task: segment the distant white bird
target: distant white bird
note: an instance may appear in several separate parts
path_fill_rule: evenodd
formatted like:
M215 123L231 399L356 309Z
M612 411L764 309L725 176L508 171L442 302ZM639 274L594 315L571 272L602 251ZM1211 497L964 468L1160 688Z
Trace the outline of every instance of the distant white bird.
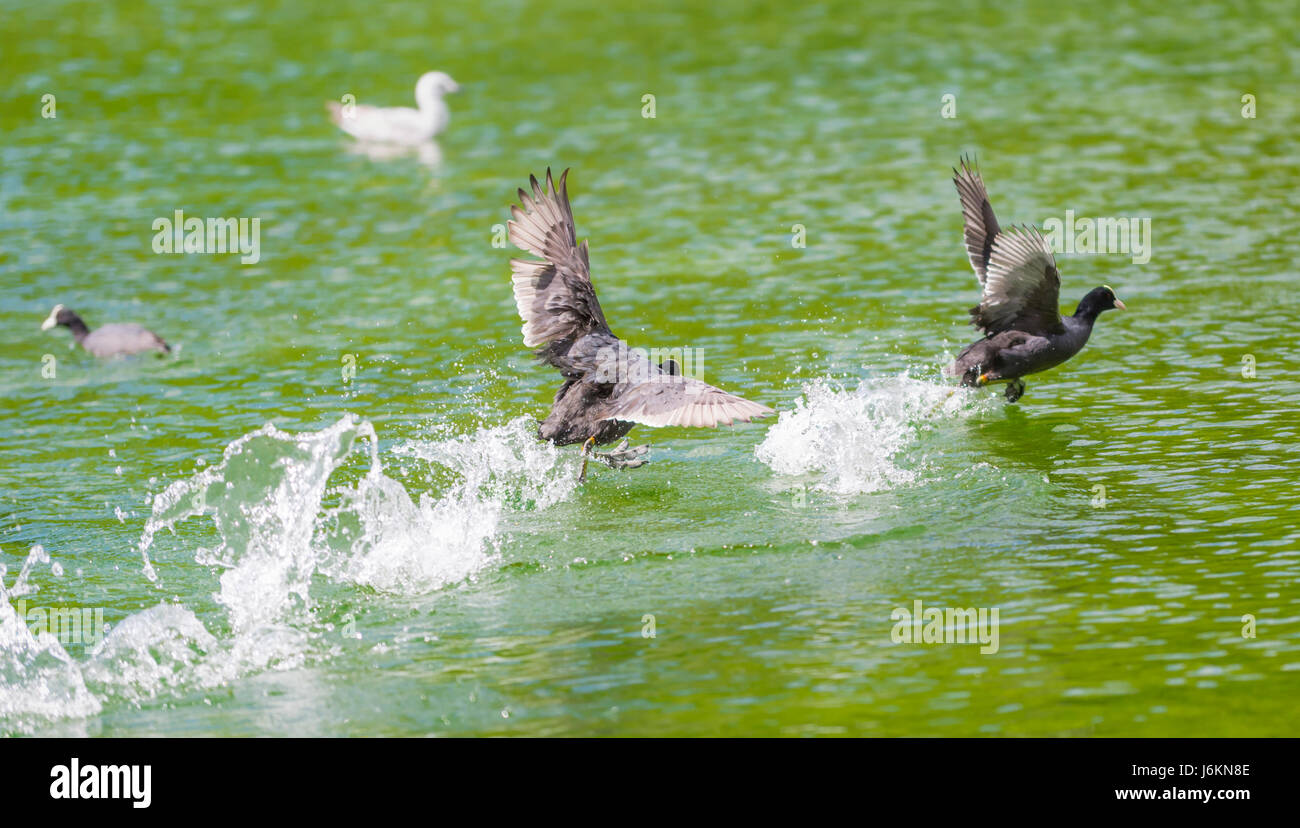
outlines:
M435 71L426 73L418 79L415 89L416 109L405 107L379 107L367 105L347 104L331 101L327 103L332 121L345 132L366 143L411 147L425 144L446 128L451 115L443 96L459 91L459 85L445 72Z

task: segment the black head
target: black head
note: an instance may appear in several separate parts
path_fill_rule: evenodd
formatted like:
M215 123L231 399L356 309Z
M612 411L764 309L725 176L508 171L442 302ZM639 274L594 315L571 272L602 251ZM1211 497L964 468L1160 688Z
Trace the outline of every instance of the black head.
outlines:
M1093 289L1081 300L1073 316L1083 318L1092 321L1103 311L1114 309L1126 310L1125 304L1117 298L1113 290L1108 286L1102 286Z
M58 304L52 310L41 326L41 330L48 330L56 325L68 327L75 333L88 331L85 324L75 312L66 308L62 304Z

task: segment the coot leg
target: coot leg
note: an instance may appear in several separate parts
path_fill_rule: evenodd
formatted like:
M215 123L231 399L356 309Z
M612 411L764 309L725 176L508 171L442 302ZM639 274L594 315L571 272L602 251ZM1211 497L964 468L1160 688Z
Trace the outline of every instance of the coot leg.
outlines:
M629 448L628 441L625 437L613 451L605 453L596 452L591 448L596 444L594 435L584 442L582 449L582 468L577 482L581 483L585 482L589 458L594 458L603 462L615 469L626 469L635 468L643 465L648 461L642 456L649 452L649 444Z
M1016 402L1023 394L1026 388L1026 385L1023 379L1016 379L1009 382L1005 390L1005 394L1006 400L1010 403Z
M648 461L642 457L649 451L649 444L629 448L627 437L625 437L613 451L606 453L591 453L594 457L608 464L611 468L622 469L627 469L639 467Z
M590 448L596 443L594 435L584 442L581 452L582 462L580 474L578 478L578 484L585 483Z

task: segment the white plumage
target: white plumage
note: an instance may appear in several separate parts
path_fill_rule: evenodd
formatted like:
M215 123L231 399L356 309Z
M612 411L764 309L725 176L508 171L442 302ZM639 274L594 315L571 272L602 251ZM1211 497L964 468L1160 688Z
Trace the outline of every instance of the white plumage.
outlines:
M331 119L340 129L364 143L408 147L415 147L426 144L447 128L451 115L443 96L459 91L459 85L445 72L427 72L418 79L415 89L416 108L404 107L380 107L357 104L344 104L334 101L328 102Z

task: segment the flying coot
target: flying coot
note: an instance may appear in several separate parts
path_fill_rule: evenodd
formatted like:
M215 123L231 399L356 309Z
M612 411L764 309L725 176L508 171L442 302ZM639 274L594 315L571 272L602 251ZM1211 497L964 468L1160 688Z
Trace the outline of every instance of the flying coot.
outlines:
M632 349L610 331L590 279L587 241L578 244L566 186L568 169L562 175L557 189L548 168L544 187L531 175L532 196L519 189L520 206L513 206L508 238L516 246L546 261L511 259L514 290L525 346L538 348L537 357L560 371L563 379L548 417L539 425L538 438L559 445L583 443L581 480L585 479L588 455L618 469L642 466L648 446L627 447L626 438L613 452L597 454L590 448L623 439L635 425L711 427L766 416L773 410L684 375L675 361L652 362L643 351Z
M953 176L963 210L965 247L983 290L981 302L970 310L971 324L983 331L986 337L965 347L947 373L961 376L961 385L979 387L996 382L1007 382L1006 399L1014 403L1026 391L1023 377L1061 364L1082 350L1101 311L1126 308L1109 286L1096 287L1081 299L1073 316L1062 318L1059 309L1060 277L1050 245L1035 226L1023 226L1000 230L979 172L963 157Z
M88 352L96 357L107 358L132 355L150 351L170 354L171 348L163 339L140 325L129 323L106 324L92 331L75 312L58 303L40 327L43 331L59 325L69 328L77 342Z

